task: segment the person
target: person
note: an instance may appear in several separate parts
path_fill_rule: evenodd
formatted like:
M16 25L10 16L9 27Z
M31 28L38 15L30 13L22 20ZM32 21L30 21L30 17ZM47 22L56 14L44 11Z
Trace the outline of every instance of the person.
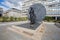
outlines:
M36 15L34 14L34 10L31 6L30 8L30 13L29 11L30 19L30 23L31 27L37 22L35 21L36 19Z

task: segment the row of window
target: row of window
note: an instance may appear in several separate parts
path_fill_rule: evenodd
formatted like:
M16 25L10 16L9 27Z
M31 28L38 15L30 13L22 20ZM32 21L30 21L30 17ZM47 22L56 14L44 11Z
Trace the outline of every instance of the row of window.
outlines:
M47 15L60 15L60 12L56 11L58 12L47 12Z
M48 5L48 7L60 7L60 3L56 4Z

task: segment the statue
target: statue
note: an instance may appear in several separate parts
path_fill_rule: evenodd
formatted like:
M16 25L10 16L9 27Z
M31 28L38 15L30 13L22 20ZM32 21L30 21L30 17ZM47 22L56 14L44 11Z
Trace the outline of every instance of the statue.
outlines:
M31 6L30 10L31 9L29 13L30 15L30 24L35 24L36 20L35 22L36 18L36 15L34 14L34 10Z
M33 27L33 23L34 25L36 23L35 19L36 21L36 15L34 14L34 10L31 6L30 9L30 13L29 11L30 17L30 27Z
M46 14L46 9L41 3L37 3L35 4L30 6L28 14L29 14L30 23L30 27L31 27L35 26L33 25L39 23L40 24L44 18Z

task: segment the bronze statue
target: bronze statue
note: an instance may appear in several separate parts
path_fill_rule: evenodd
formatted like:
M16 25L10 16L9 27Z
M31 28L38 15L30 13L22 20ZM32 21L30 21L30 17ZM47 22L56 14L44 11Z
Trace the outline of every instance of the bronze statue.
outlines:
M34 10L31 6L30 8L30 13L29 11L30 19L30 24L31 26L36 23L35 19L36 21L36 15L34 14Z

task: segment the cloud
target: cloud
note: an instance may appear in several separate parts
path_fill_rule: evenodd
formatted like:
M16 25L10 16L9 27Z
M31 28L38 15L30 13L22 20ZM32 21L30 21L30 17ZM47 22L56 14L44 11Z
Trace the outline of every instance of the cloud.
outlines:
M15 6L11 3L7 1L0 3L3 4L11 8L12 7L13 7Z
M24 1L20 0L12 0L14 1L10 0L6 0L3 2L0 3L10 8L14 8L22 10L20 9L22 9L22 5L23 3L22 2ZM4 8L5 8L5 7L4 6Z
M0 6L2 8L3 8L4 12L5 11L9 8L4 7L5 6Z
M19 1L17 4L14 4L14 8L22 10L22 7L23 3Z

